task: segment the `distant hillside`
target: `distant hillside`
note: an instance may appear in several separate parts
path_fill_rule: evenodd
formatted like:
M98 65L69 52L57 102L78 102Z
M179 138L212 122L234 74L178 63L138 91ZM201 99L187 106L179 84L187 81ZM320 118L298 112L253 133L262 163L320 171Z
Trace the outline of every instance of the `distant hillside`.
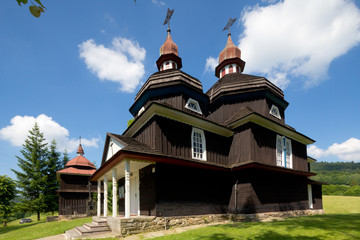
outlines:
M312 179L328 183L330 185L323 185L323 195L339 195L356 196L360 196L360 163L348 162L336 162L332 163L328 162L313 162L310 167L312 172L314 172L318 175L312 178Z

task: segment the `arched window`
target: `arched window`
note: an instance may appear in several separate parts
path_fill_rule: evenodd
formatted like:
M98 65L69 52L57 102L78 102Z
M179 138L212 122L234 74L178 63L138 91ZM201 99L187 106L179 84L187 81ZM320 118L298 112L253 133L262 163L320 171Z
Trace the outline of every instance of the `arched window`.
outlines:
M276 144L276 154L277 166L281 166L287 168L292 168L292 151L291 140L283 136L277 135Z
M203 130L195 128L193 128L192 131L191 135L192 151L192 157L193 159L204 160L206 161L206 144L204 132Z

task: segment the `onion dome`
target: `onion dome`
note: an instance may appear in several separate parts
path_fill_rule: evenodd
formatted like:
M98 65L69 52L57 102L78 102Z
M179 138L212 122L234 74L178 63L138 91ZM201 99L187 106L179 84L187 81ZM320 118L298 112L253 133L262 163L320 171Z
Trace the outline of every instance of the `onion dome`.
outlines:
M241 58L241 52L239 48L235 45L234 44L231 38L231 34L228 34L228 38L227 43L224 49L220 52L219 57L219 64L216 68L215 71L215 75L220 78L229 73L242 73L244 69L245 65L245 63Z
M160 56L156 63L159 71L162 71L170 69L180 69L182 66L182 62L180 57L179 57L177 45L174 43L171 37L171 31L169 28L167 31L167 36L166 40L160 49Z

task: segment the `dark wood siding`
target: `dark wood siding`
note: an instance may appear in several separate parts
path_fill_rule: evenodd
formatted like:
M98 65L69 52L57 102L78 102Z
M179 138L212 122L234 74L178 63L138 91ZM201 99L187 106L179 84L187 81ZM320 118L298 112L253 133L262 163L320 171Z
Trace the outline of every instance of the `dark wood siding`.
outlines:
M156 193L156 206L157 216L181 216L188 215L211 214L226 213L229 199L231 193L232 181L231 177L226 172L222 172L184 167L164 164L156 164L156 180L157 186Z
M274 105L279 108L281 119L275 117L270 114L270 110L273 103L269 100L265 98L255 98L257 99L245 100L234 100L223 103L221 105L217 104L212 108L207 118L214 121L222 123L228 119L242 107L247 107L260 114L267 117L272 120L280 123L284 125L284 110L280 106Z
M309 209L307 187L307 180L305 177L301 177L258 170L248 170L248 171L237 172L238 183L236 189L234 186L229 205L229 211L233 213L257 213L261 212L284 211Z
M234 136L232 140L230 152L229 157L229 164L243 163L250 161L254 161L270 165L276 165L276 139L277 133L252 123L248 123L236 129ZM298 142L292 140L293 165L293 169L298 170L307 171L307 167L306 146Z
M322 198L322 185L312 185L312 189L313 203L313 208L316 209L323 209Z
M239 127L234 135L232 139L231 147L228 159L228 163L231 164L240 163L250 161L252 160L252 155L251 151L253 143L253 139L251 129L249 124L246 124L246 125Z
M155 165L150 165L140 170L139 169L140 179L140 187L139 185L140 193L140 214L143 215L153 216L156 215L155 203L156 199L156 188L155 173L157 172L153 172L153 168L155 171Z

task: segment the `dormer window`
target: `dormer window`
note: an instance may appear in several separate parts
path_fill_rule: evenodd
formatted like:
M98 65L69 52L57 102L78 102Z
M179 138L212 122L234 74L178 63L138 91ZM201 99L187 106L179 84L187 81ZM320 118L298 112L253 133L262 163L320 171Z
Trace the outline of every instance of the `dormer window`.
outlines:
M203 130L195 128L194 129L193 127L191 136L192 150L192 157L193 159L204 160L206 161L206 144L204 132Z
M191 98L189 98L185 106L185 108L186 108L197 113L202 114L202 112L199 104L198 101L195 100Z
M272 106L270 110L270 114L279 119L281 119L280 111L279 110L277 106L273 105Z

